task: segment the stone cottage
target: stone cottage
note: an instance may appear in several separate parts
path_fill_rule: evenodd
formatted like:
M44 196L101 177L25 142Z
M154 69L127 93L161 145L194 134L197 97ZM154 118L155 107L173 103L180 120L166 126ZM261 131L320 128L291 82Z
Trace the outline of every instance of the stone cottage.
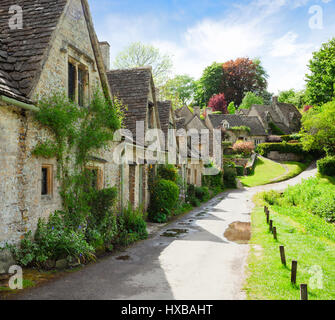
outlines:
M123 187L122 198L123 203L130 202L135 207L142 206L145 211L148 207L150 199L149 188L149 174L155 174L157 161L164 161L165 157L165 151L159 146L157 152L150 153L148 147L151 143L147 138L148 130L161 129L156 98L156 92L152 75L152 71L151 67L145 67L123 70L116 70L108 71L108 79L111 91L113 96L121 101L125 108L125 116L124 123L125 129L129 131L125 133L128 148L133 148L133 158L131 162L122 166ZM144 127L141 133L141 125Z
M255 146L266 141L266 138L268 135L265 129L260 121L258 117L254 116L234 115L228 114L212 114L208 111L205 121L208 127L212 129L217 128L221 128L225 130L228 136L226 141L230 141L233 144L238 140L248 141L253 142ZM249 128L244 131L243 127Z
M253 105L247 114L249 116L254 116L258 117L262 124L269 134L274 134L271 131L274 124L278 128L285 134L290 134L299 132L301 127L301 121L302 115L298 110L293 104L279 103L277 97L273 97L272 105ZM245 111L241 111L245 114Z
M54 92L63 92L83 107L89 106L94 89L104 89L105 94L109 97L108 82L102 55L92 21L87 0L61 0L55 1L37 0L2 0L0 4L0 178L0 246L8 242L15 243L29 230L34 231L40 217L46 218L53 212L62 208L62 202L58 190L59 184L56 178L56 159L44 159L33 156L32 151L39 142L51 136L47 128L43 128L33 120L33 112L39 112L35 104L39 98L48 96ZM112 162L112 153L106 151L91 159L90 169L96 170L97 187L119 186L120 181L120 168ZM8 23L10 18L9 7L14 4L23 8L23 28L11 30Z

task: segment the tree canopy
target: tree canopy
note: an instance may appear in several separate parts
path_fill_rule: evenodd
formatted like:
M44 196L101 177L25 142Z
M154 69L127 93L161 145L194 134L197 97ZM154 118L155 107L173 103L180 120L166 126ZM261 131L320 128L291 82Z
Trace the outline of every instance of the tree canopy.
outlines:
M256 95L255 93L251 92L247 92L242 101L241 106L240 104L240 109L250 109L252 105L256 104L257 105L263 105L264 103L264 102L263 98Z
M305 151L318 150L324 151L330 155L335 155L335 125L334 127L335 119L335 100L320 107L316 107L312 108L305 113L302 120L302 135L303 133L302 141Z
M169 78L173 64L170 56L166 54L162 54L159 49L151 45L145 45L140 42L136 42L131 44L127 47L121 52L117 55L113 64L115 68L122 69L127 69L139 67L151 66L153 71L153 76L155 80L157 86L161 86Z
M308 65L310 73L306 75L307 87L306 93L307 95L307 103L314 105L321 105L330 101L334 98L335 82L335 38L326 43L324 43L319 51L314 53L313 56Z
M208 108L212 108L213 112L220 112L223 114L228 114L227 103L227 102L223 93L220 94L216 95L215 95L211 98L208 104Z
M279 92L278 101L282 103L287 103L295 105L296 107L300 109L303 108L306 103L306 94L304 90L299 91L293 90L295 89L292 89L288 90Z

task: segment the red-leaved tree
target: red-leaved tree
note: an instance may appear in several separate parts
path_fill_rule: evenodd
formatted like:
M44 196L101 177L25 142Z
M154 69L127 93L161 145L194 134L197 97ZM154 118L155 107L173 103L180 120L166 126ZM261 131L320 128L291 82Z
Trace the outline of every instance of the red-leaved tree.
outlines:
M228 114L228 110L227 106L228 106L224 93L219 94L215 95L209 100L208 107L212 109L213 112L222 112L222 114Z

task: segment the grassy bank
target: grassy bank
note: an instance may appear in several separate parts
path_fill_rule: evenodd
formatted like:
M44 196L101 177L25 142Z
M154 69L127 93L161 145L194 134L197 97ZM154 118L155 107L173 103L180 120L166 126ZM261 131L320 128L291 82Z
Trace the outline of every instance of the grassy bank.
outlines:
M309 163L291 162L284 162L283 164L267 159L263 158L259 158L258 160L253 174L249 176L245 176L240 178L242 184L247 187L251 187L269 184L284 181L294 177L298 175L302 172L308 167Z
M308 208L313 200L312 197L298 204L299 190L303 187L307 194L312 194L312 190L308 190L303 184L292 188L281 196L281 200L275 200L274 205L270 206L271 216L278 231L278 241L274 240L267 224L264 212L262 199L258 195L257 205L252 214L252 229L251 250L248 260L248 276L245 288L249 299L282 300L300 300L299 287L290 284L290 269L292 260L298 260L297 285L304 283L309 284L309 300L335 300L335 270L334 266L335 256L335 225L327 222L325 216L314 214ZM279 245L284 245L286 250L287 268L281 264L279 251ZM319 184L325 190L334 187L331 181L319 178ZM313 283L319 270L321 270L322 288L313 287ZM291 205L289 201L285 201L286 197L292 199L295 204ZM316 191L314 197L319 198ZM296 191L296 196L292 195Z

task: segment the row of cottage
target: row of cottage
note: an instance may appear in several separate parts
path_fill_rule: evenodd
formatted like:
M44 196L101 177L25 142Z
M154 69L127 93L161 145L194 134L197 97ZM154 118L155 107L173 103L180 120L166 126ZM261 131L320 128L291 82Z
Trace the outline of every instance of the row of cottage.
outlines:
M133 137L122 142L124 148L136 154L132 161L119 164L113 161L113 153L122 141L113 142L108 150L102 150L91 156L90 169L95 171L97 188L116 186L119 190L120 209L130 203L136 207L140 205L147 210L150 200L148 181L149 171L155 169L155 163L142 157L149 143L143 138L136 136L138 123L144 123L144 133L151 129L160 129L167 135L168 129L210 129L224 128L229 131L230 127L245 125L251 128L250 134L242 139L254 139L256 144L264 141L269 132L267 124L273 121L286 132L294 131L290 124L300 121L297 114L290 107L276 103L263 109L255 105L247 115L213 115L208 109L205 120L200 117L200 108L194 108L193 114L187 106L174 112L169 101L160 102L156 91L150 67L127 70L110 70L110 45L106 42L99 42L95 32L87 0L15 0L2 0L0 6L0 246L8 242L15 243L29 230L35 230L39 218L46 218L53 212L62 208L62 201L59 191L59 182L56 178L57 160L38 157L31 154L37 144L50 136L51 132L34 121L34 113L39 111L35 104L40 99L56 92L64 92L81 106L88 106L95 88L101 89L108 98L117 97L126 108L124 112L124 126ZM176 164L185 183L201 185L203 166L202 161L194 161L189 140L186 162ZM23 14L23 28L12 28L8 22L11 18L10 8L13 4L21 6ZM160 142L164 147L160 156L167 159L167 140ZM181 145L180 137L175 144Z

